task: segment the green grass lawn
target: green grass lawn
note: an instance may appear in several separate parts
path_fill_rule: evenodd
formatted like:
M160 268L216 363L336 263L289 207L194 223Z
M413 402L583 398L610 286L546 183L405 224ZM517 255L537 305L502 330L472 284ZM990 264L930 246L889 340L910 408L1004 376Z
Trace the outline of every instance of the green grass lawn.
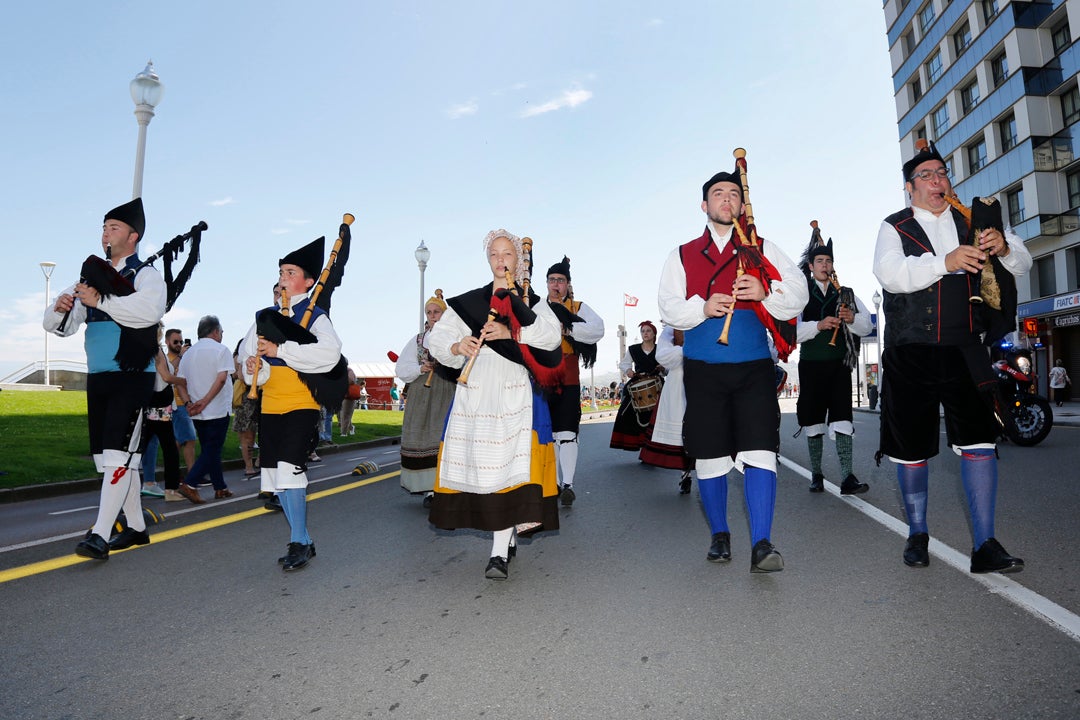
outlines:
M89 478L97 474L89 452L86 418L86 392L70 391L0 391L0 489ZM403 413L399 411L379 410L357 411L354 415L355 435L341 439L337 423L334 427L334 442L339 444L400 436ZM237 433L229 432L222 457L227 460L240 458Z

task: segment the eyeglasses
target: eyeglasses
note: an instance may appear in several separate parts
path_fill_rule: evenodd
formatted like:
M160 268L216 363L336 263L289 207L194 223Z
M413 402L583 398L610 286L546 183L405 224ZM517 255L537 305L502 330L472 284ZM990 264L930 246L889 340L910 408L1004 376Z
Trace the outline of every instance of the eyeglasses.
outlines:
M548 278L547 281L548 284L565 284L569 282L564 278Z
M949 172L946 167L942 167L935 170L924 170L914 174L910 179L913 182L917 178L927 182L933 179L935 176L940 179L945 179L949 176Z

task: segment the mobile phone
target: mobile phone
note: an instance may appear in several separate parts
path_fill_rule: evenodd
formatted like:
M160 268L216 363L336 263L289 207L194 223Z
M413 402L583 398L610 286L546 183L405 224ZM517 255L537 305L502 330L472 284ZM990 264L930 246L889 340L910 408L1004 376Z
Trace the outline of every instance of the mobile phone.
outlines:
M189 347L191 346L191 340L189 339L185 339L183 345Z

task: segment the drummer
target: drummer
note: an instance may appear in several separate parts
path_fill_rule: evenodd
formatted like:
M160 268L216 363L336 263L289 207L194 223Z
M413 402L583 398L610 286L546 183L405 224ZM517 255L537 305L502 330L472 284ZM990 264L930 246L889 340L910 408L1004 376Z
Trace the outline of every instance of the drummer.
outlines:
M651 321L646 320L639 324L642 343L631 345L620 363L620 369L627 378L619 410L615 420L610 442L610 448L636 452L640 450L649 434L651 418L659 396L666 370L656 359L656 349L657 329Z
M665 325L658 340L656 358L666 368L665 387L653 412L648 433L638 457L642 463L656 467L680 470L679 493L685 495L691 492L691 471L693 467L693 460L687 456L683 444L682 433L685 408L685 390L683 386L682 353L684 332Z

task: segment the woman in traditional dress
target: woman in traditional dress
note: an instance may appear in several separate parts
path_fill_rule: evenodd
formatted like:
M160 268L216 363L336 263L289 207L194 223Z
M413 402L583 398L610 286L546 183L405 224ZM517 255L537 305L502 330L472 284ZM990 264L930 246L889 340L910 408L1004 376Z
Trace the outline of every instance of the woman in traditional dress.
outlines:
M656 326L647 320L639 324L639 329L642 339L642 343L631 345L620 363L620 369L627 378L623 391L619 410L616 416L610 442L611 448L638 452L646 439L653 407L638 411L632 401L633 380L652 377L659 379L664 372L664 367L658 363L656 356Z
M691 487L691 470L694 462L687 457L683 445L682 434L685 405L685 389L683 385L682 355L683 333L666 325L657 340L656 361L667 370L664 387L654 412L647 435L639 455L641 462L654 466L682 471L679 486L680 494L689 494Z
M474 357L467 384L458 383L440 450L434 497L429 518L434 526L445 529L470 528L493 532L492 550L484 575L491 579L507 579L509 559L516 553L515 532L558 529L556 466L547 403L539 397L536 385L555 386L561 355L562 328L547 303L530 291L527 298L520 284L525 275L521 239L503 229L489 232L483 243L493 280L487 285L448 300L448 308L427 339L433 357L444 365L461 369Z
M410 494L424 493L423 507L430 508L434 489L439 447L450 406L454 396L459 370L437 363L425 346L426 339L447 309L441 288L425 304L425 331L412 337L399 354L395 367L396 374L408 387L409 402L406 406L403 421L400 452L401 462L400 485Z

